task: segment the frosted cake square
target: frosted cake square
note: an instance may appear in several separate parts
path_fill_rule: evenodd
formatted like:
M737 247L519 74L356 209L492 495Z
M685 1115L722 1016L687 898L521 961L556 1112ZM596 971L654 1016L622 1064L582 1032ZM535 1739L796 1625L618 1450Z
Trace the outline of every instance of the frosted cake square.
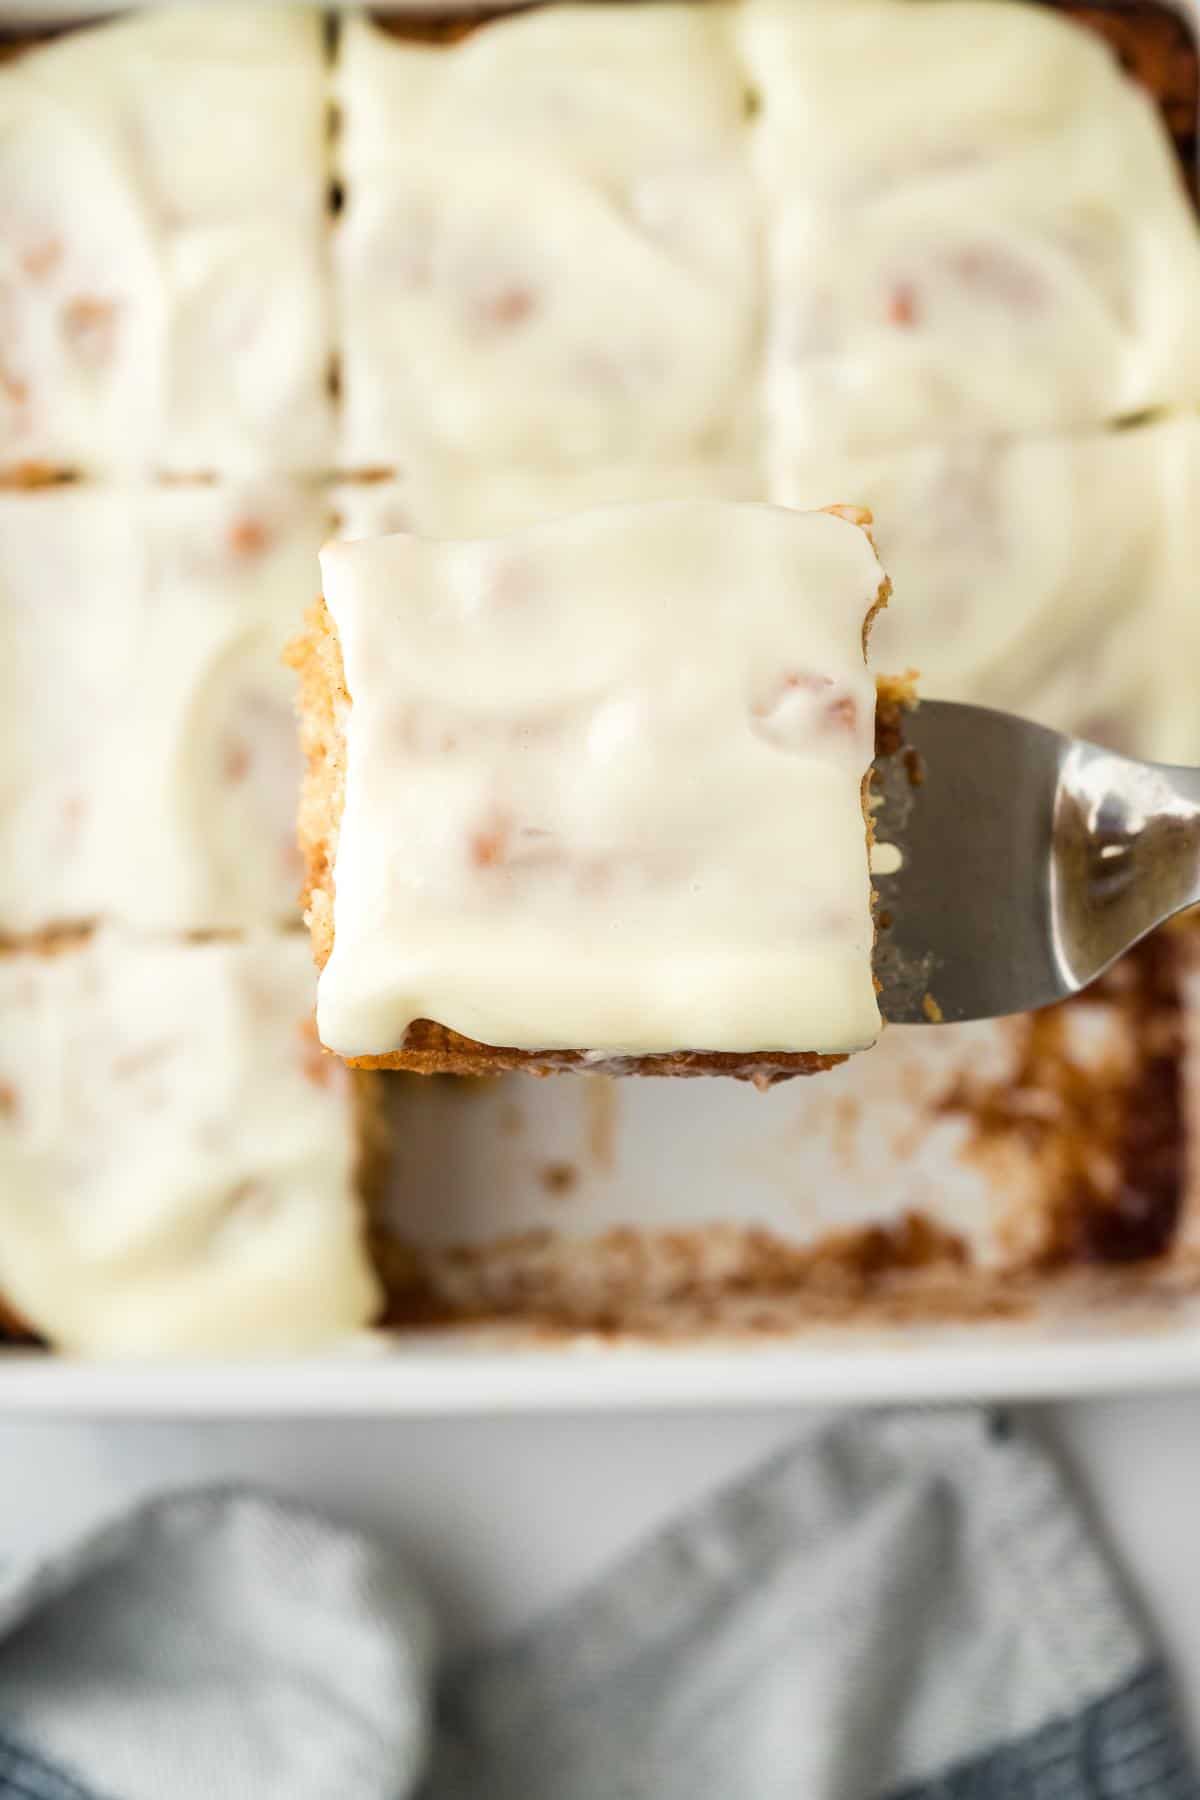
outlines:
M754 0L738 13L734 30L759 97L753 155L764 193L768 296L766 407L776 450L879 449L951 436L1092 426L1200 397L1200 239L1168 134L1152 99L1124 75L1108 45L1046 8L964 0L895 6L873 0L850 6Z
M343 125L337 153L346 202L335 239L335 278L342 331L339 465L346 469L407 466L414 456L447 455L493 467L498 459L547 466L723 453L748 427L755 380L759 316L757 208L744 151L743 87L720 7L553 7L487 24L451 46L403 42L360 16L345 21L336 83Z
M214 930L296 919L302 872L293 829L300 770L289 678L280 658L304 597L319 591L318 550L325 522L318 498L300 484L276 482L144 489L55 487L0 494L0 936L11 937L103 919L164 931Z
M195 473L324 468L331 453L327 107L320 17L314 10L217 5L146 10L27 50L0 68L0 472Z
M1200 477L1200 421L1182 418L1124 430L1013 439L958 439L885 451L797 454L779 461L771 474L774 499L801 507L814 504L829 490L856 495L874 514L873 534L895 587L896 602L879 621L872 648L884 668L918 668L924 694L1002 708L1130 754L1168 762L1200 762L1200 710L1195 702L1195 656L1183 653L1198 637L1188 597L1196 560L1194 497Z
M92 1355L237 1354L295 1349L335 1338L369 1323L379 1301L367 1258L360 1198L375 1140L362 1082L320 1051L311 1032L311 959L303 936L260 934L240 942L135 942L105 931L51 954L28 951L0 955L0 1275L6 1307L58 1347Z
M591 511L499 538L450 542L403 535L331 544L321 553L325 600L293 654L302 675L302 726L309 762L300 833L309 868L309 918L319 963L318 1028L325 1045L351 1061L427 1071L616 1066L657 1074L723 1072L763 1079L810 1071L872 1042L878 1030L864 790L874 748L875 692L864 658L865 631L887 588L861 515L803 514L752 503L664 502Z

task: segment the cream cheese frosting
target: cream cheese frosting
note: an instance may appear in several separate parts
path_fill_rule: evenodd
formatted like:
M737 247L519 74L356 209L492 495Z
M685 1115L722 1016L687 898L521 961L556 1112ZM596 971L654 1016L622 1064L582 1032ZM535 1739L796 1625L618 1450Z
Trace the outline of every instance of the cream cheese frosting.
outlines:
M298 484L275 482L147 489L54 488L0 494L0 935L104 918L144 927L190 931L262 924L296 917L300 870L294 838L300 759L282 647L319 583L318 554L325 514L314 495Z
M336 240L336 279L343 343L340 463L349 469L409 462L418 453L553 466L724 452L745 431L754 402L759 293L757 207L744 150L743 91L722 8L652 5L633 7L564 6L497 21L450 49L399 42L358 16L344 26L336 88L344 121L339 155L347 202Z
M331 423L327 378L332 346L326 249L326 98L319 16L312 10L219 5L151 9L26 52L0 68L0 468L33 463L90 473L165 471L187 473L323 467L329 462Z
M15 1309L62 1349L94 1355L234 1354L297 1349L368 1324L379 1300L366 1256L354 1178L359 1138L351 1079L311 1038L311 962L302 937L262 935L239 943L130 942L107 932L53 955L7 954L0 960L0 1290Z
M799 453L773 471L774 496L797 506L817 505L831 492L849 494L874 513L874 534L895 589L896 603L878 622L871 653L885 669L917 668L923 694L1001 707L1130 753L1164 761L1200 761L1200 709L1195 700L1193 659L1181 659L1182 611L1193 582L1194 550L1186 541L1196 482L1200 421L1180 420L1121 431L1068 437L953 441L884 452Z
M867 535L846 519L752 504L665 502L594 510L502 538L452 542L401 536L328 545L321 555L326 599L340 638L351 702L345 722L347 778L335 860L334 948L319 981L318 1022L323 1042L345 1056L381 1054L400 1047L409 1023L424 1016L478 1040L515 1047L649 1053L674 1049L852 1051L873 1041L879 1022L871 971L872 925L861 785L874 751L874 688L863 658L862 630L883 578Z
M797 6L782 0L752 0L736 16L737 40L760 97L753 156L765 194L769 332L765 402L777 450L883 447L956 435L1055 429L1107 422L1162 404L1200 399L1200 239L1163 124L1152 103L1091 34L1041 8L987 0Z
M751 459L726 458L544 469L498 463L485 468L418 459L410 470L385 480L339 483L330 490L338 537L353 539L403 532L446 537L488 536L598 506L675 499L763 499L764 479Z

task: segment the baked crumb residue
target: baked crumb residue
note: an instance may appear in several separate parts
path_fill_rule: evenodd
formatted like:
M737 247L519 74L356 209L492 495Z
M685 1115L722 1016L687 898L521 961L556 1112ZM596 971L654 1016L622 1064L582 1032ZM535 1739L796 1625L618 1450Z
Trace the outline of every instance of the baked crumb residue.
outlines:
M490 1243L439 1250L386 1240L378 1245L389 1298L385 1324L399 1326L509 1318L575 1331L683 1336L727 1327L736 1317L754 1331L847 1321L866 1311L878 1317L983 1317L1015 1311L1010 1297L978 1288L964 1240L920 1213L909 1213L891 1226L876 1225L829 1234L812 1246L796 1246L764 1229L721 1225L665 1232L615 1228L584 1242L569 1243L552 1231L533 1231Z
M901 675L878 675L876 681L875 758L893 756L904 748L904 716L919 704L917 689L917 671L910 670Z
M778 1259L761 1245L772 1272L765 1280L687 1281L687 1264L704 1260L706 1232L653 1234L621 1244L617 1232L574 1246L575 1264L559 1256L565 1242L554 1233L532 1234L494 1247L429 1255L393 1241L378 1246L390 1296L385 1323L390 1330L508 1326L533 1342L568 1343L582 1335L679 1345L788 1338L830 1331L983 1323L1029 1326L1044 1309L1056 1322L1095 1321L1102 1312L1121 1331L1156 1330L1179 1308L1193 1308L1200 1289L1200 1257L1186 1256L1131 1266L1093 1265L1046 1271L987 1270L948 1258L913 1267L896 1264L865 1272L854 1250L840 1262L830 1240L806 1253L778 1242ZM637 1285L636 1272L671 1256L680 1277L674 1288L660 1291ZM847 1237L875 1238L873 1229Z
M1163 1256L1172 1246L1182 1207L1186 1151L1183 1109L1184 1024L1180 996L1181 963L1190 950L1191 931L1162 931L1145 940L1081 997L1013 1021L1019 1035L1017 1066L1006 1080L978 1083L965 1073L940 1103L939 1111L964 1115L972 1129L965 1154L986 1165L1012 1141L1022 1145L1038 1168L1040 1189L1030 1264L1044 1271L1082 1262L1125 1264ZM1112 1008L1120 1019L1119 1054L1101 1067L1081 1065L1072 1054L1068 1035L1072 1013L1085 1006Z

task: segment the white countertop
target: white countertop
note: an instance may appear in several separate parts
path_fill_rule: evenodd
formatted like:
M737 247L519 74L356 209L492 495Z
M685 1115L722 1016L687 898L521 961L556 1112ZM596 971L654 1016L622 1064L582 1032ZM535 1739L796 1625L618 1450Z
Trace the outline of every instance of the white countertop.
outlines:
M234 1479L269 1484L388 1537L410 1558L440 1608L447 1641L452 1646L499 1636L567 1594L653 1526L788 1437L795 1415L779 1411L486 1419L156 1424L0 1421L0 1554L9 1555L158 1487ZM1172 1660L1195 1742L1200 1746L1200 1560L1193 1547L1200 1483L1200 1399L1197 1395L1085 1402L1030 1410L1030 1423L1058 1440Z

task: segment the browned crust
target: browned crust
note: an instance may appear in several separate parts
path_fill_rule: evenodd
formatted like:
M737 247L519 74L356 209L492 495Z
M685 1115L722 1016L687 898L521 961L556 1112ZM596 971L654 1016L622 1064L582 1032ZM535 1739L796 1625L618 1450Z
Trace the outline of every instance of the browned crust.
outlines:
M427 44L433 46L449 46L461 41L489 22L516 13L516 8L499 4L483 4L476 6L464 5L452 12L430 10L403 14L375 11L370 14L373 23L385 34L403 41Z
M1196 129L1200 100L1200 57L1195 30L1178 11L1155 0L1133 0L1129 3L1082 0L1041 0L1042 4L1104 39L1128 75L1148 93L1163 117L1179 163L1185 186L1194 202L1200 195Z
M339 712L350 705L338 635L323 596L307 610L303 632L287 646L283 659L298 675L297 709L301 747L305 764L297 822L298 841L304 863L304 880L300 897L318 968L323 970L333 946L333 867L344 800L345 774L345 737Z
M37 1344L43 1341L33 1329L12 1306L7 1303L4 1296L0 1293L0 1343Z
M0 957L29 954L51 957L78 949L86 942L93 928L90 924L78 923L47 926L30 933L18 935L0 933Z
M831 1232L813 1245L795 1245L765 1229L724 1224L655 1232L619 1226L577 1244L541 1229L482 1244L434 1249L382 1234L374 1247L389 1299L384 1323L394 1328L515 1318L539 1329L682 1337L738 1323L755 1331L843 1321L866 1307L900 1309L916 1317L927 1294L941 1316L972 1317L996 1310L996 1295L976 1293L963 1240L922 1214L908 1213L895 1223Z
M749 1081L762 1089L784 1080L820 1073L847 1060L843 1054L822 1055L814 1052L735 1052L685 1051L626 1056L602 1055L576 1050L533 1051L485 1044L457 1033L431 1020L417 1020L409 1027L403 1048L386 1054L345 1059L356 1069L401 1071L419 1075L492 1076L516 1071L540 1077L573 1072L618 1076L687 1078L716 1076Z
M0 65L18 60L30 51L43 47L86 26L103 23L115 15L100 15L93 19L82 19L62 24L33 27L0 26Z
M77 478L74 474L45 463L36 461L26 461L5 466L0 472L0 491L20 491L73 484Z
M304 630L288 647L284 657L299 677L298 713L305 764L298 819L298 840L305 868L302 902L318 968L323 969L331 953L335 934L335 864L346 777L345 718L353 702L346 684L339 634L323 597L307 612ZM432 1020L414 1021L401 1048L381 1055L345 1058L352 1067L430 1075L483 1076L518 1071L543 1076L575 1070L604 1074L670 1077L725 1076L767 1087L779 1081L824 1071L846 1061L846 1056L811 1052L729 1052L687 1050L647 1055L598 1055L585 1049L529 1050L483 1044ZM903 681L886 684L881 697L888 730L893 732L908 687ZM870 539L871 513L861 507L833 506L825 509L862 529ZM884 575L863 625L864 651L872 622L891 594L891 583ZM863 812L868 844L872 837L868 773L863 782Z
M655 1232L620 1227L574 1243L551 1231L536 1230L486 1244L436 1248L381 1235L373 1248L388 1297L383 1325L394 1330L510 1323L536 1336L568 1339L581 1333L675 1343L713 1339L794 1337L799 1332L1028 1319L1047 1306L1057 1316L1095 1320L1097 1308L1115 1309L1123 1325L1156 1327L1200 1290L1200 1258L1184 1255L1118 1267L1053 1265L994 1268L974 1264L962 1239L922 1212L909 1212L897 1221L826 1233L816 1244L796 1245L763 1228L721 1225Z
M1035 1212L1022 1205L1000 1225L1015 1254L1035 1270L1050 1271L1088 1263L1135 1264L1164 1256L1174 1242L1184 1201L1187 1145L1184 1084L1185 1038L1183 983L1196 964L1196 913L1147 937L1077 999L1015 1019L1017 1066L1001 1080L982 1079L966 1068L939 1103L938 1112L962 1117L970 1132L961 1154L988 1172L1017 1144L1036 1163L1039 1179ZM1081 1065L1072 1052L1070 1024L1080 1009L1100 1006L1112 1011L1120 1021L1120 1050L1110 1063Z

